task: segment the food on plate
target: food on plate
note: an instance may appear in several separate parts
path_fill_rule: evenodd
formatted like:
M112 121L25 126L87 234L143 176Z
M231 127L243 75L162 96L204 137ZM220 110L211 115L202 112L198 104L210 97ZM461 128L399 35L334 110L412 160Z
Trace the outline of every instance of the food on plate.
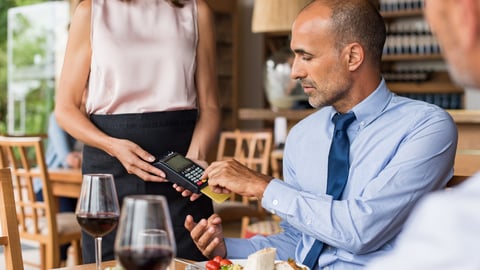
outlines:
M244 269L247 270L255 270L259 269L266 270L274 270L275 266L276 248L266 248L249 255L247 259L247 264Z
M298 266L294 260L290 258L286 261L280 261L275 263L275 270L304 270L308 269L306 267Z
M243 269L240 265L239 266L238 264L236 269L235 266L229 259L223 258L220 256L215 256L215 257L207 262L205 266L207 270L239 270Z
M233 262L227 259L217 256L211 260L207 262L205 266L207 270L306 270L309 268L302 266L298 266L293 258L286 261L275 261L276 253L276 248L267 248L258 251L250 255L244 263L242 260L242 265L238 264L238 261L233 260Z

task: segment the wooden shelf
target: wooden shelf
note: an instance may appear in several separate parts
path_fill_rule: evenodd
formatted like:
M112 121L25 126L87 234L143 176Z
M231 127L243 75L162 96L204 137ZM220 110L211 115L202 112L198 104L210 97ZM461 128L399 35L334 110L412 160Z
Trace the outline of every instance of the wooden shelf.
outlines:
M238 118L241 120L266 120L273 121L277 117L285 117L289 120L298 121L304 118L310 114L316 111L316 109L296 110L282 109L278 110L254 108L240 108L238 112Z
M422 16L423 14L423 10L421 9L416 9L414 10L403 10L392 12L381 12L381 15L386 19L395 19L401 17L415 17Z
M294 110L281 110L275 111L270 109L252 108L240 108L238 112L238 116L240 120L262 120L273 121L277 117L286 117L288 121L292 121L297 122L306 117L318 109ZM457 124L480 124L480 110L447 110Z
M391 54L393 55L383 55L382 57L382 61L418 61L437 60L443 60L443 58L441 54L399 54L395 55Z
M480 110L447 110L457 124L480 124Z
M463 94L464 92L463 88L453 85L447 82L419 82L417 83L413 82L409 83L405 82L406 83L398 82L387 82L388 88L392 91L396 93L426 93L430 94L437 93L454 93Z

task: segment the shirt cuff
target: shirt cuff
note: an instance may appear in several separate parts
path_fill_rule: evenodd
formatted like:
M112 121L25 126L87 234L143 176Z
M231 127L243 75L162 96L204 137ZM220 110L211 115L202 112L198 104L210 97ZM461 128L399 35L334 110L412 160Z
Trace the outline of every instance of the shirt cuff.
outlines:
M296 195L298 191L294 189L283 181L278 179L274 179L270 181L270 182L264 192L262 200L262 206L267 210L273 214L278 215L283 218L287 215L291 215L292 207L291 207L296 199ZM285 196L285 194L289 194L289 196Z

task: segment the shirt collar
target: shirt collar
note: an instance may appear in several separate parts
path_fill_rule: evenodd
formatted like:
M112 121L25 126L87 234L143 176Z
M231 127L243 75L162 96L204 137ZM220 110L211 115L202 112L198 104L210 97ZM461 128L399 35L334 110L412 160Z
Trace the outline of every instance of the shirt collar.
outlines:
M375 120L384 110L390 102L394 94L387 88L385 80L384 81L383 77L376 89L366 98L361 102L351 109L355 114L356 118L356 122L360 124L360 128L367 126L371 122ZM332 118L336 112L332 106L332 110L330 118Z

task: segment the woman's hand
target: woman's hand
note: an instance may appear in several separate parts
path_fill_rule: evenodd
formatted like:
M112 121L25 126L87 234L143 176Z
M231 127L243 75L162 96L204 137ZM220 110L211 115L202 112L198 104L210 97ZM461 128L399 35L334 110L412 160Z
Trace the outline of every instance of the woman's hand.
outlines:
M136 144L128 140L124 139L115 139L111 145L109 153L120 161L129 174L134 174L136 175L145 181L164 182L168 181L165 177L165 173L151 164L156 158Z
M194 201L200 197L201 197L201 194L197 194L192 192L188 190L183 187L176 184L173 184L173 188L178 192L180 192L183 197L190 197L190 201ZM207 162L203 160L198 160L190 158L192 161L204 168L208 167L208 162Z

